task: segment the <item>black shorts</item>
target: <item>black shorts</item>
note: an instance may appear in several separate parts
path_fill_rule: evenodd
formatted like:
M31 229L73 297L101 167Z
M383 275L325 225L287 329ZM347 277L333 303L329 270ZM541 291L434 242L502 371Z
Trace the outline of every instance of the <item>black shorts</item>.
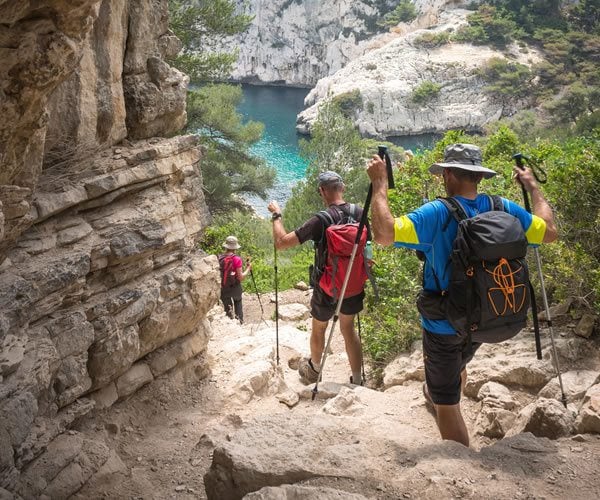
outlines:
M473 341L470 347L466 338L455 335L445 335L433 333L423 329L423 351L426 381L430 396L435 404L446 405L454 405L460 403L461 393L461 372L471 360L481 344Z
M320 321L327 321L333 317L336 309L336 303L331 296L327 295L317 284L314 288L311 300L311 315L316 319ZM363 290L360 294L344 299L341 306L340 313L347 315L354 315L363 310L363 301L365 294Z

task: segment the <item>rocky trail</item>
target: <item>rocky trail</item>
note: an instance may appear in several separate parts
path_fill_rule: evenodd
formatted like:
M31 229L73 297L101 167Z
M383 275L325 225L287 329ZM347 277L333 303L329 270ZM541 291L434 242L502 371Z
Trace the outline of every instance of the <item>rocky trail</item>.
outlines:
M579 361L577 376L565 374L565 385L572 405L567 412L558 401L539 397L533 409L523 410L529 402L536 401L532 387L543 386L549 399L554 391L547 350L543 361L537 362L530 337L485 350L474 360L463 411L472 437L472 448L440 440L434 419L424 404L421 388L423 376L419 351L398 359L384 372L385 391L351 385L341 335L336 333L317 400L311 401L311 386L303 386L293 368L300 354L307 352L310 323L307 316L308 292L293 290L280 294L280 313L290 316L279 322L280 364L275 363L274 304L262 295L263 314L255 296L244 296L246 323L243 327L225 317L218 305L209 316L213 333L208 350L210 373L198 371L193 363L154 381L129 398L80 422L77 427L64 435L64 453L86 442L104 442L111 451L109 460L71 498L168 499L302 499L507 498L562 498L597 499L600 494L600 477L596 474L600 456L600 435L576 432L587 404L589 417L598 404L598 347L587 339L560 337L561 354ZM63 469L65 484L78 481L77 468ZM508 438L495 439L506 432Z

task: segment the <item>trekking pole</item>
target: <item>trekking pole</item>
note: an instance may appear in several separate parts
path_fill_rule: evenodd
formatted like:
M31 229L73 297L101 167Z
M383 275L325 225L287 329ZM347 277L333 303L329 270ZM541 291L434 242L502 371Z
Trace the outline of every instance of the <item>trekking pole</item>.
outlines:
M276 243L274 240L274 271L275 277L274 282L275 280L275 312L276 334L276 361L278 366L280 362L279 351L279 345L278 324L278 320L279 316L278 311L278 275L277 252Z
M325 348L322 353L320 367L316 383L312 391L312 400L314 401L318 392L318 386L325 364L336 324L339 318L339 315L352 268L358 248L363 230L368 220L368 213L371 201L373 188L371 183L369 186L367 197L364 206L356 237L350 257L348 267L345 274L342 287L337 301L332 323ZM387 152L387 146L378 146L378 154L381 159L385 159L386 163L388 178L388 188L393 189L394 187L393 174L391 160Z
M253 274L252 267L250 270L250 274L255 290L261 311L261 320L266 323L264 317L264 311L259 292L258 291L257 285Z
M358 335L361 353L361 364L362 376L363 382L366 382L366 375L364 365L364 358L363 354L361 330L360 314L358 312L357 315Z
M552 350L557 372L558 379L561 392L561 396L562 402L565 408L567 407L567 401L563 385L557 350L554 338L552 322L547 298L539 251L537 247L533 249L536 262L537 271L539 276L543 303L545 308L546 318L550 335ZM512 156L517 166L520 170L524 170L524 166L523 159L528 160L522 153L518 153ZM532 212L527 191L521 182L523 198L526 210L530 213ZM535 300L535 295L530 281L530 285L532 300L532 309L534 316L534 328L536 327L537 319L537 314ZM541 347L538 347L539 337L539 331L538 329L536 341L536 349L538 349L538 359L541 359Z

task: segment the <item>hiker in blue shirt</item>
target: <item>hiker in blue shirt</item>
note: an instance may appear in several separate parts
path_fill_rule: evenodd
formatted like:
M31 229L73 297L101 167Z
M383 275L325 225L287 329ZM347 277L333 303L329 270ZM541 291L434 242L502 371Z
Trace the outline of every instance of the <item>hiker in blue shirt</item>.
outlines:
M386 166L379 156L374 156L368 164L367 171L373 186L371 209L373 238L377 243L418 250L424 255L423 284L424 290L447 290L449 278L448 263L458 224L454 219L449 220L449 211L439 199L429 202L408 214L398 217L392 216L387 200L387 181ZM460 336L446 319L429 319L421 316L423 331L423 350L426 382L423 389L427 404L434 411L442 439L453 440L469 446L469 436L460 408L460 396L466 382L466 366L480 344L474 341L469 347L464 336ZM478 184L482 179L493 177L497 173L483 166L481 151L477 146L467 144L454 144L446 147L443 162L433 164L429 170L432 174L442 175L447 196L457 198L469 218L492 209L490 197L478 193ZM504 210L519 220L530 245L554 241L557 237L552 210L544 198L530 170L514 167L514 175L530 194L533 204L533 215L510 200L502 199Z

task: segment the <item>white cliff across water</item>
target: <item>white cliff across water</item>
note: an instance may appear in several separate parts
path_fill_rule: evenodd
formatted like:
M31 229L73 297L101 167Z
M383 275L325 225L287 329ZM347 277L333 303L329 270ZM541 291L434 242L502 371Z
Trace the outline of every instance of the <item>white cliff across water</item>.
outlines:
M415 45L415 40L424 33L433 31L438 32L453 30L465 22L469 11L457 9L440 12L436 19L438 24L430 30L419 29L403 36L398 34L395 38L355 60L332 76L321 79L307 97L304 103L309 107L298 116L297 130L309 134L311 125L317 117L319 107L326 98L358 91L363 104L355 110L354 120L363 135L376 137L395 136L442 132L458 128L470 131L479 131L487 124L514 113L518 108L519 103L506 99L498 100L485 91L486 84L476 71L493 58L503 58L507 56L491 48L467 44L449 43L438 48L426 50ZM441 86L439 94L425 103L412 102L412 93L422 82L432 82ZM534 51L524 53L513 51L512 60L529 65L540 60Z
M486 83L475 73L492 58L507 56L488 47L451 43L432 49L417 45L414 40L425 33L454 31L465 23L470 11L465 9L469 2L450 0L418 0L414 2L418 16L413 22L400 24L384 34L376 24L395 6L383 0L348 1L280 0L270 2L251 0L245 11L255 17L248 31L228 43L239 52L238 64L231 76L234 81L295 86L315 86L305 101L307 109L298 116L297 131L307 134L318 114L318 108L325 98L358 91L363 103L362 108L355 110L354 120L363 135L377 137L439 133L458 128L470 131L479 131L487 124L514 113L521 104L505 98L500 100L485 92ZM422 105L411 101L412 92L425 81L441 85L439 95ZM539 56L531 50L525 52L515 49L509 56L511 60L530 65L539 60Z
M229 41L228 49L237 49L239 54L237 65L231 76L232 80L245 82L297 86L314 86L319 79L333 74L372 48L374 42L389 38L387 30L376 24L399 3L391 0L271 0L238 0L239 9L255 17L248 30ZM404 25L393 29L395 33L436 24L439 15L444 9L453 8L467 2L452 0L414 0L419 16L410 26Z
M247 13L253 15L254 19L248 31L238 36L231 42L231 46L239 50L238 64L231 76L233 80L255 83L271 83L295 86L313 86L319 78L335 73L346 64L364 53L373 37L381 29L376 26L376 21L381 18L380 10L388 1L364 0L360 1L342 0L331 1L311 0L304 1L292 0L252 0L248 2L240 0L239 5L247 3Z

